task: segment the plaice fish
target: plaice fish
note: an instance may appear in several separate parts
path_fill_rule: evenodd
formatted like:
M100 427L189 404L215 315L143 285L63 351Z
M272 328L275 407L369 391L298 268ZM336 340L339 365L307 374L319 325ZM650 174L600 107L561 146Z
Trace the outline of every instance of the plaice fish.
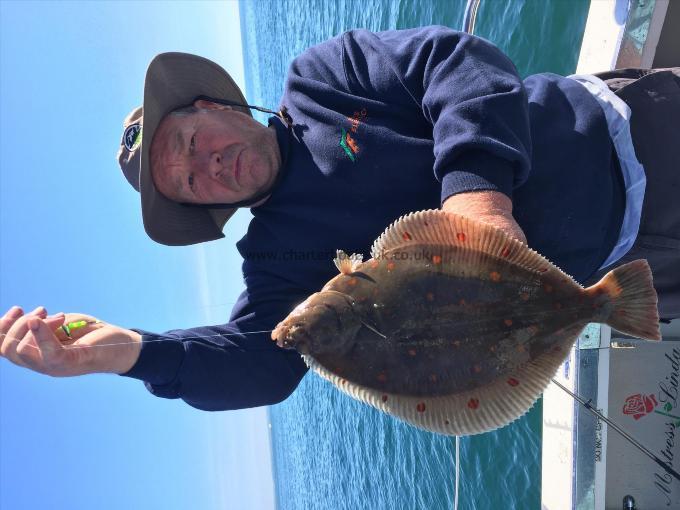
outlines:
M292 311L273 331L272 338L279 346L296 348L310 367L347 394L422 429L449 435L477 434L503 426L524 414L536 401L570 351L581 330L589 322L606 323L620 331L645 339L659 340L657 300L648 263L641 259L617 268L592 287L584 288L538 253L494 227L468 218L437 210L416 212L396 220L374 243L369 261L339 252L335 262L341 272Z

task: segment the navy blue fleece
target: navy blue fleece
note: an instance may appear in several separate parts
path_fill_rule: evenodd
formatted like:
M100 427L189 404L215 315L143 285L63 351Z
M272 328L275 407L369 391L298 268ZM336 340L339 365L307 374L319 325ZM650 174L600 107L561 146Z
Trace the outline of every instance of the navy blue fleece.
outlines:
M514 214L532 246L581 281L597 270L615 244L623 213L623 190L602 110L583 86L556 75L540 74L521 81L511 61L489 42L442 27L373 33L358 29L311 48L292 62L282 101L295 122L291 138L278 118L271 118L286 163L283 177L265 205L255 208L247 234L236 244L243 258L244 289L227 324L166 332L162 341L144 331L140 359L126 376L141 379L155 396L179 398L200 409L223 410L271 404L287 398L307 370L297 352L278 349L267 334L244 334L251 331L271 330L293 307L337 273L332 261L336 249L368 255L373 240L397 217L412 211L438 207L450 195L473 190L497 190L513 198Z

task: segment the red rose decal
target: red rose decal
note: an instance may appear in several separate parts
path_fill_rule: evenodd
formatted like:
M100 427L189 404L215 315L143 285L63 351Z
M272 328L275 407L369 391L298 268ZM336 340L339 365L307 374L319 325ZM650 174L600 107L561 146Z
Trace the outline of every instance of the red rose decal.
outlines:
M632 415L635 420L637 420L649 413L653 412L655 408L658 404L656 400L655 395L651 394L648 395L636 394L628 397L625 402L623 408L623 413L625 414Z

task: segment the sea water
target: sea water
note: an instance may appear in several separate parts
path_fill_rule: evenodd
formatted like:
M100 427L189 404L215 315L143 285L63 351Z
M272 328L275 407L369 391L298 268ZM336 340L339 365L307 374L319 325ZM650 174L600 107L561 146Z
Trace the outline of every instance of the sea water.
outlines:
M347 397L313 373L308 373L292 396L270 409L272 452L277 507L282 510L343 509L453 509L455 469L455 439L420 431ZM246 95L249 103L277 108L290 60L310 46L353 28L365 28L375 31L438 24L460 30L466 1L364 0L246 0L239 3L246 79ZM539 509L541 488L541 405L540 400L526 415L505 428L482 435L460 438L459 509ZM571 73L575 70L589 5L588 0L481 0L474 33L493 42L511 57L522 77L538 72ZM259 121L267 118L258 114Z

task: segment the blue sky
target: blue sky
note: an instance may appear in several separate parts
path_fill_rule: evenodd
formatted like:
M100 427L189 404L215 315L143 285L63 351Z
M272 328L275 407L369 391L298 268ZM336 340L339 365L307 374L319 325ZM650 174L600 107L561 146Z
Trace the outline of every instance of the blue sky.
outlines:
M240 211L225 229L227 239L194 247L170 248L153 243L142 230L138 195L122 177L115 158L122 132L122 119L141 101L146 65L155 54L165 51L195 52L221 64L244 87L237 2L4 2L0 3L0 312L16 304L29 311L41 304L50 312L84 312L116 325L156 331L225 322L241 287L240 258L232 244L244 233L249 213ZM75 378L52 378L17 367L2 358L0 368L0 507L10 509L58 508L78 509L273 508L273 486L265 409L210 414L193 409L179 400L164 400L150 395L139 381L112 375L93 375Z

